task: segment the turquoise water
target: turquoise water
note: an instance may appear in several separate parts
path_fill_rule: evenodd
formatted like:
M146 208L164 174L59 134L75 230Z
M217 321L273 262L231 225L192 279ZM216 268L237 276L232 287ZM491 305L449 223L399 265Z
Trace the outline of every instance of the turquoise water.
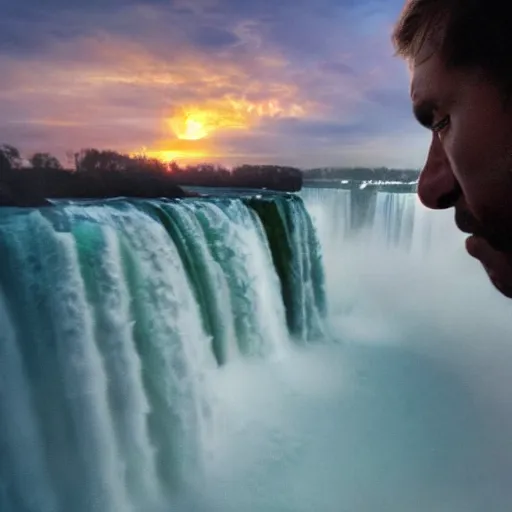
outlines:
M510 305L493 290L476 263L463 253L463 240L446 212L439 215L423 211L414 195L356 195L344 190L305 190L298 196L274 195L159 201L121 201L61 204L51 210L3 210L0 219L0 504L1 512L152 512L177 511L318 512L510 511L512 502L508 481L512 470L510 372L512 363Z
M242 200L225 196L220 199L180 201L123 201L67 203L39 210L3 209L0 221L0 312L3 327L0 337L1 410L0 421L0 511L126 511L167 509L177 494L204 471L215 414L209 379L223 366L240 359L266 361L281 356L290 344L302 345L322 338L326 314L323 272L315 231L300 199L294 196ZM272 235L279 224L281 239Z

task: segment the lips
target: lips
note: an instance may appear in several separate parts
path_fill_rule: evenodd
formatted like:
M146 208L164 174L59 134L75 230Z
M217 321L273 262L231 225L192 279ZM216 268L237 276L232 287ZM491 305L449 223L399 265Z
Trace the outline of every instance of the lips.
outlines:
M478 234L482 231L478 223L474 217L470 213L465 210L455 209L455 223L459 230L465 233L472 234Z

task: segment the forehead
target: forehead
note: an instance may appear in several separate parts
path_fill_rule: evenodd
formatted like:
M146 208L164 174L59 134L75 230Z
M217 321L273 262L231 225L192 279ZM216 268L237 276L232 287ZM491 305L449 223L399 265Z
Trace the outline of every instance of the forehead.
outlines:
M457 96L461 93L461 84L459 78L458 73L447 69L439 56L434 51L427 54L421 54L415 59L410 62L410 94L414 114L419 123L428 128L432 128L436 112L450 108L456 100Z
M446 71L437 54L434 53L427 56L420 55L409 62L410 90L410 95L413 103L429 98L436 93L442 92L442 89L448 87L449 81Z

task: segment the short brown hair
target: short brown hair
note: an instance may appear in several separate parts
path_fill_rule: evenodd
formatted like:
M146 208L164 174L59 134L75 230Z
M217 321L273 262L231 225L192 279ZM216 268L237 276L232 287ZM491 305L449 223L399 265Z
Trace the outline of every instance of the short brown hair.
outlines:
M512 2L508 0L407 0L405 5L392 33L392 40L397 55L407 59L415 57L426 40L433 41L445 65L452 68L475 68L483 70L498 86L503 87L509 92L512 88Z

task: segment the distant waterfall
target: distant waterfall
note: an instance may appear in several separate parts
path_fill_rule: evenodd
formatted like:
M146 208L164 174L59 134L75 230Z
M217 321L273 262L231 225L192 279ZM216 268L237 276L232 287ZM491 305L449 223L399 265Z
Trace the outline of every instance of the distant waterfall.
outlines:
M369 301L360 285L361 279L378 268L382 269L383 265L408 264L412 261L424 260L435 254L430 249L436 247L457 248L457 244L443 226L446 222L446 215L439 216L423 207L415 193L396 193L365 189L338 189L304 188L300 194L313 222L320 242L325 269L330 309L336 314L351 314L355 305L363 305Z
M325 240L338 241L352 239L362 236L366 242L382 244L387 247L394 247L411 248L413 242L414 224L420 222L416 195L411 193L399 193L385 192L369 189L356 189L350 190L336 189L304 188L301 194L319 230L319 236ZM424 242L428 245L426 238Z
M299 197L289 195L265 198L226 198L171 201L111 201L103 203L64 203L37 210L3 209L0 213L0 469L0 511L5 512L153 512L171 504L173 492L189 474L200 471L212 406L209 398L206 374L236 358L270 357L291 341L306 343L323 337L326 305L321 254L313 225Z

